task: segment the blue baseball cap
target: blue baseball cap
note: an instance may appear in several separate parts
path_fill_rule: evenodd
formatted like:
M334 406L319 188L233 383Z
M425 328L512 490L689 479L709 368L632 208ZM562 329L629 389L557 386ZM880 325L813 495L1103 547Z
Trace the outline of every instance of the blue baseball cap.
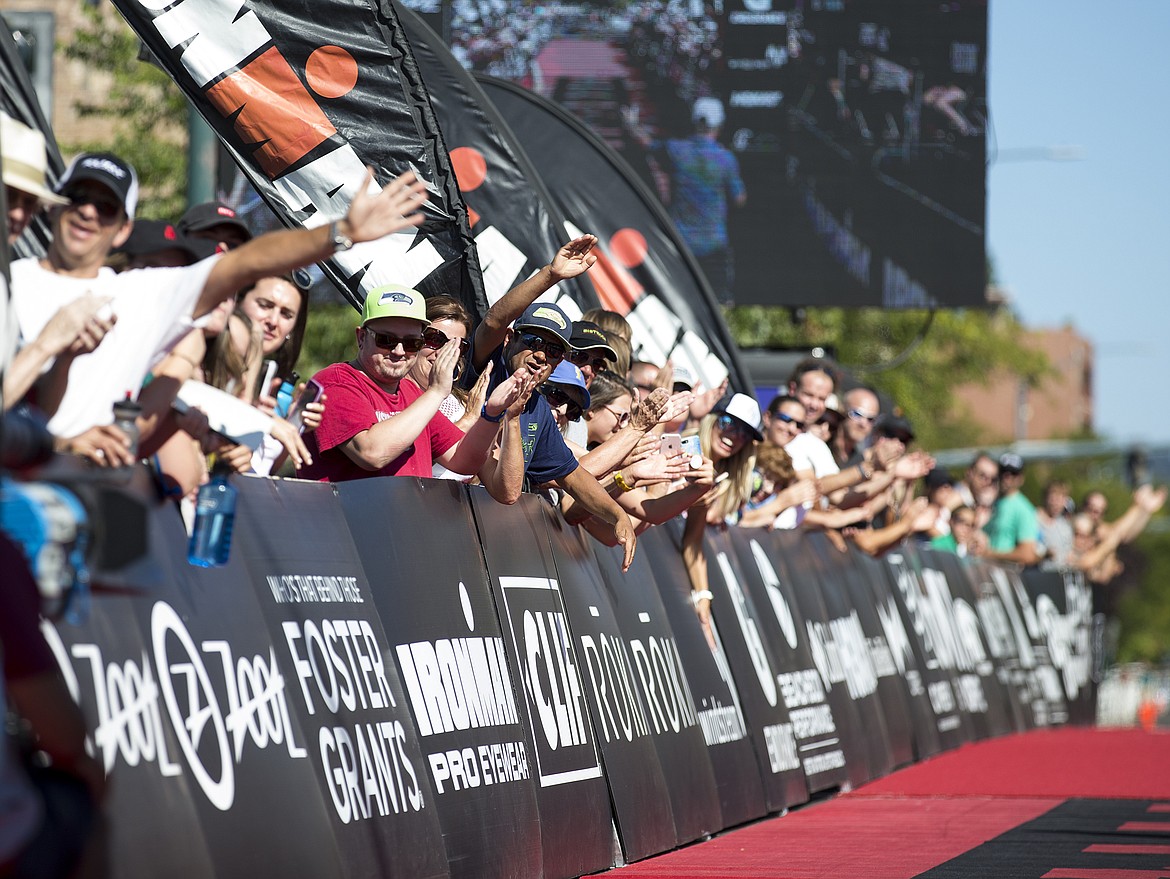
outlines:
M566 360L562 360L555 368L546 382L556 384L578 402L583 412L590 407L591 398L580 369L575 365Z

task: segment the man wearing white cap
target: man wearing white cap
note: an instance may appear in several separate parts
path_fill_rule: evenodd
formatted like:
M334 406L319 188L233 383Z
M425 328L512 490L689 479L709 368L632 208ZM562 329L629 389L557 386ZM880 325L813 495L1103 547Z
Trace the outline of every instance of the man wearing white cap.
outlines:
M355 185L346 216L317 228L284 230L263 235L225 254L217 254L187 267L143 269L116 274L104 265L109 252L129 238L140 193L135 169L114 154L102 153L77 156L66 171L55 191L67 201L51 210L52 239L45 259L21 259L12 264L12 301L23 339L34 339L57 310L90 293L111 298L110 309L119 321L104 344L92 353L78 358L71 367L64 395L48 426L59 437L74 437L97 429L92 457L99 461L123 458L122 439L110 429L113 402L138 391L149 368L190 325L190 316L201 316L248 284L329 258L335 252L421 223L425 187L409 171L375 194L368 192L372 172Z

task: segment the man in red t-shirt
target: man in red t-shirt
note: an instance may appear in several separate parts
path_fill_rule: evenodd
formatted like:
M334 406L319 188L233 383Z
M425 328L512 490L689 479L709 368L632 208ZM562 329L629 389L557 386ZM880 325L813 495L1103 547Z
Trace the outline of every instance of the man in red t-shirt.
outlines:
M481 409L479 420L464 434L438 408L450 391L460 351L458 338L445 343L435 358L430 386L424 392L406 377L425 343L423 333L428 324L424 297L418 291L391 283L368 292L356 333L358 353L354 360L329 366L313 376L329 399L320 427L304 437L314 463L299 471L303 478L334 482L386 475L430 477L435 460L454 472L478 475L494 498L514 503L524 477L518 415L531 391L531 383L521 372L508 378L496 388ZM488 455L498 432L502 432L499 458Z

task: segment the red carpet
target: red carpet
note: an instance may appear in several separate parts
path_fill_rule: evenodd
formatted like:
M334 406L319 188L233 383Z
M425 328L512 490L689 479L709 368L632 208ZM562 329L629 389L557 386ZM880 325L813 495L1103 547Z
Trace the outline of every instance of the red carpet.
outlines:
M961 747L840 796L612 872L615 879L691 877L738 879L882 879L989 877L1120 879L1170 876L1170 735L1132 730L1064 729L1027 733Z

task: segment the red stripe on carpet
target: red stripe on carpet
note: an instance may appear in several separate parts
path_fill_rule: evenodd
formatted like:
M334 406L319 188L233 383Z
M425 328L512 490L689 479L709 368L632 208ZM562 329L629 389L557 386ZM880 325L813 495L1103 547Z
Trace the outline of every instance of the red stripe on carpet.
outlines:
M990 798L891 800L876 797L846 798L817 804L731 832L711 840L634 864L609 874L613 879L702 877L706 879L820 879L838 877L874 879L909 879L1050 810L1056 804L1050 799L1024 799L998 800Z
M1163 732L1066 728L1016 734L968 745L937 756L859 788L849 796L999 796L1170 799L1170 735Z
M1170 813L1170 803L1154 803L1148 807L1147 811L1153 813Z
M1143 844L1093 844L1082 850L1087 853L1112 854L1137 854L1170 855L1170 845Z
M1170 822L1124 822L1118 829L1124 832L1146 832L1164 834L1170 834Z

